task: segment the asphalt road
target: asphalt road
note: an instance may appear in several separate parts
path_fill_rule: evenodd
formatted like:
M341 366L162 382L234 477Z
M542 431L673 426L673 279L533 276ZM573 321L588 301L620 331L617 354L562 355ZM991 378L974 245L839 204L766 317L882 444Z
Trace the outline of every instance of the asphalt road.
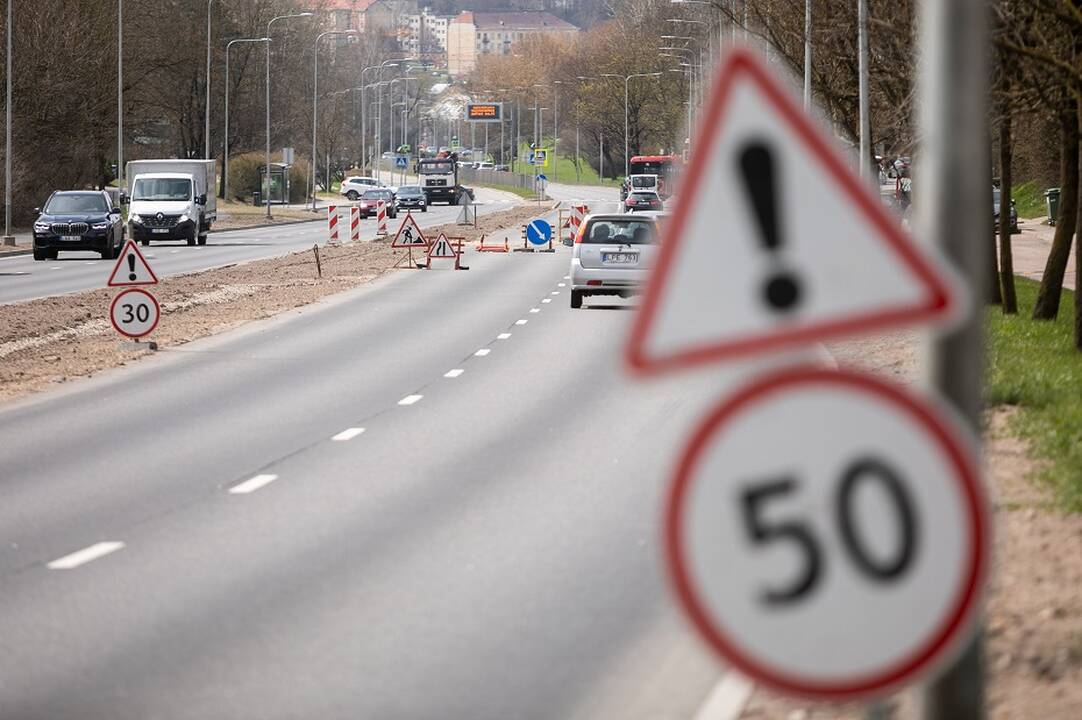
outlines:
M699 373L664 381L629 381L618 358L633 303L609 297L572 312L564 283L570 254L561 246L555 254L470 256L471 271L401 272L311 307L178 348L0 410L0 489L0 717L26 719L158 718L617 719L692 718L723 672L689 632L670 600L660 562L658 520L665 479L682 439L737 371Z
M158 277L195 272L215 267L285 254L327 242L326 213L321 211L313 222L211 233L206 246L189 247L183 242L154 243L143 249ZM104 287L114 261L103 261L98 254L90 252L60 253L58 260L37 262L29 255L0 258L0 304L24 301L36 298ZM478 210L481 215L506 209L519 202L517 196L480 187L477 191ZM417 215L419 224L423 227L453 222L462 210L458 206L434 205L425 213ZM376 232L376 219L361 220L361 240L374 239ZM340 240L349 239L344 214ZM392 232L397 228L398 219L387 222Z

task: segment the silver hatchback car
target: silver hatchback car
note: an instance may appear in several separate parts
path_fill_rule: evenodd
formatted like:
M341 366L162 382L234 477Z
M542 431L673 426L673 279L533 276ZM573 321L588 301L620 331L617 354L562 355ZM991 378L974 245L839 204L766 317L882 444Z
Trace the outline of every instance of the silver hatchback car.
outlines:
M594 295L618 295L626 298L638 292L656 255L660 216L655 213L636 214L597 214L585 218L574 241L570 270L571 308L581 309L584 297Z

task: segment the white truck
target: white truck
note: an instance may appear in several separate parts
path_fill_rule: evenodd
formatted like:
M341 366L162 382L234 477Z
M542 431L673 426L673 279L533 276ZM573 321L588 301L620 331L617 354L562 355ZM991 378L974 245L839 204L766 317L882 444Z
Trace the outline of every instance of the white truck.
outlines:
M130 204L128 217L130 237L146 246L152 240L185 240L188 245L206 245L208 231L216 219L216 162L212 159L132 160L126 164L127 192Z

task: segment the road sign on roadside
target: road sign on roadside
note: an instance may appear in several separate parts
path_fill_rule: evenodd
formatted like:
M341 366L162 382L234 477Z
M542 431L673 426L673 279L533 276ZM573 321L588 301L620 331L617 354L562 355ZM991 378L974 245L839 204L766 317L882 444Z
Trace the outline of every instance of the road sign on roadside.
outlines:
M529 242L534 245L544 245L550 242L552 235L552 228L545 220L537 219L530 222L527 226L526 237Z
M444 234L440 233L436 240L432 243L427 252L427 257L431 259L453 259L457 258L458 254L454 247Z
M139 288L129 288L119 293L113 300L110 307L110 317L113 327L121 334L133 339L144 337L154 330L160 320L160 307L155 297L147 291Z
M629 364L637 370L651 372L817 341L830 337L961 315L953 274L920 251L871 192L854 176L840 152L749 50L731 51L717 77L689 171L672 218L664 227L664 239L627 347Z
M402 155L400 155L395 157L395 166L402 169L406 168L408 164L408 158Z
M665 534L671 575L684 608L708 643L741 673L783 692L821 699L855 699L886 694L950 657L973 628L989 562L990 524L971 441L944 411L872 376L816 369L795 369L757 380L724 401L695 433L678 464L667 506Z
M146 259L142 254L133 240L128 240L118 257L107 283L108 287L154 285L159 283L158 279Z
M390 246L397 249L404 248L424 247L429 244L422 232L412 214L407 213L402 222Z

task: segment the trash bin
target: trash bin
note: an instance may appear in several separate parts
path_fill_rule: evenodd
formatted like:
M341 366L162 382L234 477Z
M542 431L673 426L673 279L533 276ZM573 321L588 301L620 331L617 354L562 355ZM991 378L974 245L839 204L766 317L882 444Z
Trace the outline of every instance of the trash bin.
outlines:
M262 193L259 191L254 191L252 194L252 202L253 206L257 207L261 207L263 205L262 200Z
M1054 226L1058 215L1058 208L1060 196L1060 188L1049 188L1045 193L1046 203L1048 215L1048 221L1049 225Z

